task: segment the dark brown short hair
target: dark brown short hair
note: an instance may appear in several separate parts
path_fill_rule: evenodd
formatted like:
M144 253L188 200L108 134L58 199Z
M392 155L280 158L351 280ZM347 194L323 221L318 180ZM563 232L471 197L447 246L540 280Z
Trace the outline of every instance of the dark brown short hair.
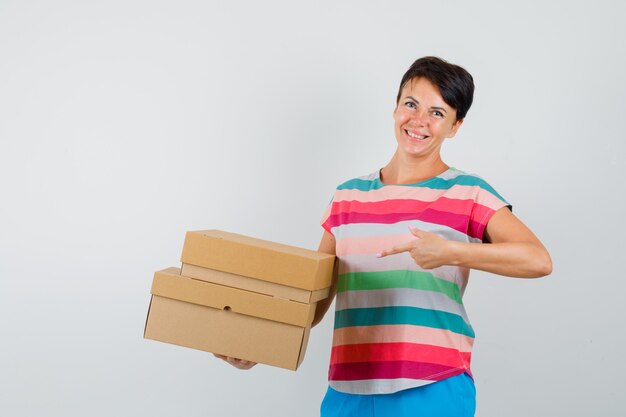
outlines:
M423 77L427 79L437 87L443 99L448 105L456 110L457 116L457 120L464 118L472 104L473 100L474 87L473 78L470 73L463 68L457 65L449 63L441 58L431 56L427 56L416 60L407 71L402 78L399 89L396 102L398 103L400 99L402 90L407 83L413 79Z

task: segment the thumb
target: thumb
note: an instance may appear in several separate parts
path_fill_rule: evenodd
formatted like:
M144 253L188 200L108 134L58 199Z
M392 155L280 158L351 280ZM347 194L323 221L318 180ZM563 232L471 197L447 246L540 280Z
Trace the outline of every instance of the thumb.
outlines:
M423 238L427 232L424 231L413 226L409 226L409 229L413 235L419 238Z

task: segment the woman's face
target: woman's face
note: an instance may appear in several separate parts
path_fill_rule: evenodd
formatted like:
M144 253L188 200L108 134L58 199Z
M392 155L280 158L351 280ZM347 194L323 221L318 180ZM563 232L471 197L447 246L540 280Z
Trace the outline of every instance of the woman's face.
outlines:
M414 157L423 157L434 156L439 157L440 148L445 139L453 137L464 120L456 120L456 110L445 103L438 90L430 81L424 78L416 78L409 81L402 90L400 99L393 113L395 124L394 129L399 151Z

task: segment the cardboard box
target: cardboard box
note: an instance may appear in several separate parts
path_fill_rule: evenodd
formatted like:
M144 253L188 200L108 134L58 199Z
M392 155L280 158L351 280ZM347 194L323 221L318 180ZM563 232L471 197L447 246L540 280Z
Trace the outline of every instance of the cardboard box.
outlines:
M187 232L181 259L183 263L220 271L310 291L317 291L330 287L335 258L334 256L311 250L276 243L232 233L215 230Z
M327 298L329 294L330 287L314 291L283 285L257 279L201 267L183 263L181 271L181 275L188 277L213 283L246 290L275 297L302 303L314 303L320 300Z
M179 268L170 268L155 273L152 290L152 297L144 334L146 338L289 369L296 370L304 358L311 324L314 317L316 304L304 304L181 276Z

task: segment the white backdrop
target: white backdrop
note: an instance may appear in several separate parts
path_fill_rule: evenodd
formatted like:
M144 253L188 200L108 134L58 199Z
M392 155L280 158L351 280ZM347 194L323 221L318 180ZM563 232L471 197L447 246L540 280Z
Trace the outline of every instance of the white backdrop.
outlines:
M625 344L622 263L624 226L623 113L626 90L626 31L623 1L427 2L297 1L0 1L0 416L315 416L325 389L332 323L331 314L313 331L305 361L297 373L261 365L248 372L239 371L205 353L142 339L153 271L178 264L185 230L216 228L315 249L323 231L318 223L336 185L350 177L371 172L385 164L394 152L392 113L399 79L415 58L433 54L464 66L473 74L477 87L474 104L459 134L443 148L446 163L482 175L514 205L515 212L538 234L553 255L554 274L542 280L510 279L474 271L464 300L477 335L473 364L478 389L478 417L626 415L623 350Z

